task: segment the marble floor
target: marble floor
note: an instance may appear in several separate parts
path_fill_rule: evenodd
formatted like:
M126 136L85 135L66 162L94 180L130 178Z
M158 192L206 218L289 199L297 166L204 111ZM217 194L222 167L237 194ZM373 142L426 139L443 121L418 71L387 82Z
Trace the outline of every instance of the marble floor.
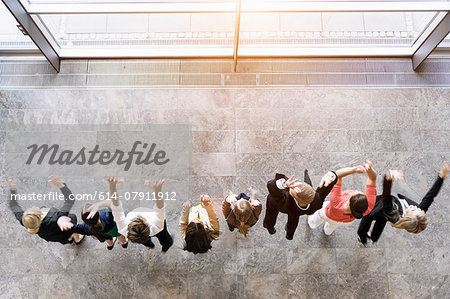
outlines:
M276 172L299 175L308 167L315 186L327 170L371 160L380 175L390 168L401 168L405 174L405 181L395 185L393 190L417 199L425 193L436 175L442 161L450 159L450 88L342 88L338 87L296 88L183 88L111 89L0 89L0 177L1 181L0 224L0 298L236 298L450 298L450 292L449 182L445 182L441 192L427 213L429 227L416 236L387 226L379 242L363 247L357 242L356 225L340 228L331 236L325 236L321 228L311 230L302 216L293 241L286 240L284 235L285 215L279 216L276 235L269 235L262 225L262 217L251 230L247 239L235 232L229 232L219 210L224 190L245 191L251 186L258 191L257 196L265 206L267 191L265 184ZM192 124L192 167L190 193L184 197L198 200L200 194L209 193L220 220L221 234L207 254L196 255L183 251L177 223L184 200L172 202L167 206L168 229L175 239L175 245L163 255L158 246L152 250L132 243L126 250L117 245L111 252L104 249L105 245L89 237L81 246L48 243L27 233L19 224L8 209L6 184L7 175L4 168L5 136L11 127L49 123L54 124ZM364 176L355 176L344 180L344 188L363 188ZM68 182L74 193L83 191L84 186L76 182ZM79 215L82 203L76 203L73 211ZM377 185L381 189L381 175ZM32 179L22 184L32 184Z

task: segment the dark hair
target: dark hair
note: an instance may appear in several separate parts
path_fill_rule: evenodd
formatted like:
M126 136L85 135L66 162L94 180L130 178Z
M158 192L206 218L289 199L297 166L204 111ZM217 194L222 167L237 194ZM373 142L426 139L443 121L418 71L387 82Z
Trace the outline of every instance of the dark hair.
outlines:
M98 212L90 219L87 218L90 213L91 212L85 211L93 204L87 203L83 208L81 214L82 220L83 220L85 224L89 226L93 235L101 242L103 242L108 239L112 239L112 237L108 235L107 235L103 232L103 228L99 229L97 225L100 218L100 213Z
M128 226L128 232L127 237L131 242L143 244L147 242L150 238L150 228L148 224L146 223L144 218L140 216L136 216L136 217L132 219Z
M366 195L361 193L359 193L352 196L351 195L350 202L349 201L351 213L354 217L358 219L362 218L364 213L365 213L368 208L368 203Z
M186 243L184 249L195 254L200 253L204 253L208 251L208 250L212 248L211 243L213 239L209 230L205 229L202 223L190 222L186 229L185 241Z

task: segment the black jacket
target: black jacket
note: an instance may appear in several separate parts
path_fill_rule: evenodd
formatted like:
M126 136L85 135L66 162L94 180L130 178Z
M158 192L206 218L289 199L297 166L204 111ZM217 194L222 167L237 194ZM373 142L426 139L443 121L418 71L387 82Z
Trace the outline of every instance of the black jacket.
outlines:
M77 224L77 217L73 214L69 214L70 210L74 204L74 200L69 198L72 193L64 183L64 187L60 189L64 196L65 200L63 205L61 209L59 209L52 207L42 221L37 234L43 239L49 242L58 242L62 244L72 243L68 241L68 239L72 233L71 231L61 231L57 223L58 219L62 216L67 216L72 219L72 223ZM10 207L14 214L16 219L23 225L22 218L24 211L17 202L14 197L10 197L9 202ZM11 190L11 194L16 194L16 190Z
M384 176L383 187L383 194L377 196L376 203L373 210L367 215L362 218L358 230L358 234L362 243L365 244L367 241L367 233L370 229L372 221L375 221L371 234L371 238L373 242L377 242L381 235L387 222L395 223L403 216L403 210L399 198L405 200L409 205L413 205L418 207L425 212L427 212L435 197L438 193L443 183L443 179L438 176L434 183L420 203L414 201L401 194L397 194L398 198L392 195L391 194L392 181L387 180Z
M294 198L289 194L289 188L283 189L279 189L276 185L276 181L282 178L286 180L288 179L285 175L276 173L275 178L267 183L269 194L267 198L267 209L275 209L280 212L288 214L288 221L286 231L288 236L292 237L297 227L300 215L311 215L318 210L322 208L323 203L325 199L330 192L337 181L337 175L333 182L326 187L317 188L315 194L315 198L310 204L309 208L305 210L300 209L297 205ZM312 186L307 170L305 170L304 182Z

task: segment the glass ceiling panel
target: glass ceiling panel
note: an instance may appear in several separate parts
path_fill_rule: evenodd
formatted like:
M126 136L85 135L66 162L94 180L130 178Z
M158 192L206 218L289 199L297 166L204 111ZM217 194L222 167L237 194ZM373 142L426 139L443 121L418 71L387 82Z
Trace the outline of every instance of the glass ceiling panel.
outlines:
M163 14L86 14L64 15L40 15L42 20L55 38L61 48L62 52L73 51L80 48L97 50L104 49L126 49L130 50L137 49L147 49L170 55L169 51L178 51L180 57L184 52L187 57L205 50L218 49L222 51L224 55L232 55L235 20L235 13L165 13Z
M138 57L139 55L151 57L163 56L167 57L224 56L233 55L236 0L70 0L20 0L34 6L33 16L44 32L48 30L56 43L61 57L86 57L92 53L92 57ZM282 53L293 53L297 50L307 49L307 53L314 53L314 49L325 49L326 54L335 49L357 49L369 49L369 53L376 53L377 49L382 53L396 53L405 56L439 11L444 9L438 3L448 3L450 0L435 0L426 2L417 0L368 0L364 1L350 0L242 0L242 5L248 10L241 13L239 47L244 56L256 49L265 49L265 55L277 55L279 49L288 50ZM8 39L31 42L29 37L17 34L15 20L1 4L0 11L0 44ZM287 5L304 2L315 3L323 6L309 7L309 12L296 12L294 6L294 11L282 11ZM377 11L383 9L383 3L390 4L400 2L406 10L400 12L398 7L389 6L393 11ZM252 12L268 3L276 4L273 11ZM171 5L163 14L158 10L144 10L152 7L166 4ZM351 12L325 11L324 9L340 10L345 3ZM128 13L121 12L120 8L141 4L145 6L130 8ZM406 12L410 2L421 5ZM440 6L435 12L429 8L434 4ZM333 2L339 4L327 5L320 2ZM118 10L111 12L107 9L112 6ZM372 11L360 11L354 7L367 9ZM372 6L364 6L364 3L372 3ZM80 54L76 51L84 51L85 55ZM383 2L374 6L373 2ZM7 18L10 24L5 26ZM206 11L201 9L207 7Z
M241 22L240 49L259 47L282 48L294 48L317 47L321 48L334 47L395 47L410 48L416 39L428 25L436 14L435 12L353 12L343 13L339 12L307 13L296 12L292 13L241 13Z

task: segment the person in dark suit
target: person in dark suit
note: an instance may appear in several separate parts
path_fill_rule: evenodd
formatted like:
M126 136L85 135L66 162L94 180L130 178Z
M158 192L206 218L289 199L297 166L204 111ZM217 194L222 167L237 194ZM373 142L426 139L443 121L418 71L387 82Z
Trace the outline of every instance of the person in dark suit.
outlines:
M27 228L28 233L32 234L36 234L43 239L49 242L58 242L62 244L74 243L80 244L84 237L78 234L74 233L70 230L64 231L65 227L62 221L64 216L69 217L73 223L77 223L76 215L69 213L74 203L73 194L67 186L61 179L55 176L51 176L49 179L50 182L60 189L64 196L64 203L60 210L54 207L49 209L44 207L41 208L33 207L24 211L17 202L17 189L11 177L8 180L10 191L10 197L9 204L10 208L21 225Z
M275 179L271 180L266 184L270 195L267 196L266 211L263 226L268 230L269 234L274 234L276 231L274 227L279 212L288 214L288 221L285 228L286 232L286 239L292 240L301 215L311 215L322 207L325 198L331 191L337 180L337 176L334 171L330 171L322 177L321 181L318 188L314 190L308 174L308 170L304 171L304 183L300 183L294 176L288 179L284 174L276 174Z
M362 218L358 229L359 241L365 245L370 238L373 242L377 242L381 235L387 222L390 222L391 226L396 228L403 229L411 233L419 233L426 229L428 223L426 215L428 209L437 195L450 168L449 164L444 162L437 178L432 186L423 198L420 203L418 203L399 193L397 198L391 194L392 181L403 178L403 173L398 170L391 170L384 176L383 187L383 194L377 196L377 200L374 209L367 215ZM373 220L375 223L370 234L369 231Z

